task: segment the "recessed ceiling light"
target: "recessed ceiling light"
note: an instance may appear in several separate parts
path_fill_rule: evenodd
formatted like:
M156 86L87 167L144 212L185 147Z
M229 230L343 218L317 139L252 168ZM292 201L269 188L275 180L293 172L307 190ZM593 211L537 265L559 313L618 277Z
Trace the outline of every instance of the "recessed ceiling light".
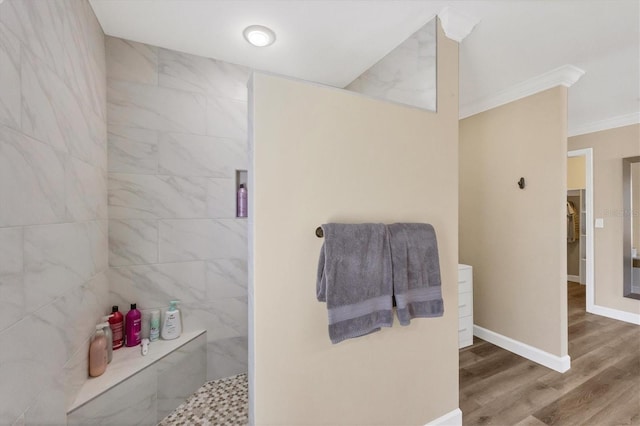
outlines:
M258 25L253 25L246 28L243 32L245 39L251 44L258 47L265 47L270 45L274 43L276 38L275 33L270 29L264 26Z

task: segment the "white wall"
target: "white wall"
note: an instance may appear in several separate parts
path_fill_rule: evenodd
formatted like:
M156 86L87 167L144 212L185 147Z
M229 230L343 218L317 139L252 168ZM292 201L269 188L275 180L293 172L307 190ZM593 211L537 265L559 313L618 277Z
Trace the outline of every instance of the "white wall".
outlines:
M105 52L103 33L88 3L82 0L71 1L7 0L0 3L0 298L2 305L0 314L0 424L11 424L15 421L31 424L66 424L66 403L73 400L79 386L87 376L88 338L108 306L107 259Z
M109 195L109 256L112 302L126 312L130 303L137 302L139 308L167 307L169 299L181 299L186 329L203 328L207 330L208 380L245 372L247 368L247 254L246 219L235 219L235 170L247 168L247 83L249 72L245 67L107 36Z

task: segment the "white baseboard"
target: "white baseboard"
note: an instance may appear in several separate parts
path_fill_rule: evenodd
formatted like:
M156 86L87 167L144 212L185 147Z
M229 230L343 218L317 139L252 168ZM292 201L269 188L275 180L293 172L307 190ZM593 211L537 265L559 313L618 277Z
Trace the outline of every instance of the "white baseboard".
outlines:
M567 277L568 281L570 281L580 283L580 277L575 275L568 275Z
M426 426L462 426L462 412L458 407L456 409L440 417L429 422Z
M640 325L640 314L636 314L624 311L614 309L598 305L587 306L587 312L630 323L637 325Z
M569 355L561 356L554 355L524 343L494 332L476 325L474 325L474 335L495 345L535 362L556 371L563 373L570 369L570 359Z

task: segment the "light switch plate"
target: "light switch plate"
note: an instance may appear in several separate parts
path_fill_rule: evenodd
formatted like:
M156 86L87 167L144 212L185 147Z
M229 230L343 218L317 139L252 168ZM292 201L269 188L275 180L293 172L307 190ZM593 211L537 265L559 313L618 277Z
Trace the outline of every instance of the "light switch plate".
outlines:
M595 228L604 228L604 219L602 218L596 218L595 221Z

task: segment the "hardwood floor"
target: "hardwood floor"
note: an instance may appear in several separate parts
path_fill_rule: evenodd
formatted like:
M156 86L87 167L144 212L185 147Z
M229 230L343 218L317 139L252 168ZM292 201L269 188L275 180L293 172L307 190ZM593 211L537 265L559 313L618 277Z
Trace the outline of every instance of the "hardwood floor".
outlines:
M585 287L571 281L568 285L568 316L569 354L571 358L571 369L563 374L554 371L474 337L474 345L460 351L460 408L463 413L463 425L517 425L521 426L560 425L581 425L606 426L635 424L640 426L640 326L630 324L591 314L585 313Z

